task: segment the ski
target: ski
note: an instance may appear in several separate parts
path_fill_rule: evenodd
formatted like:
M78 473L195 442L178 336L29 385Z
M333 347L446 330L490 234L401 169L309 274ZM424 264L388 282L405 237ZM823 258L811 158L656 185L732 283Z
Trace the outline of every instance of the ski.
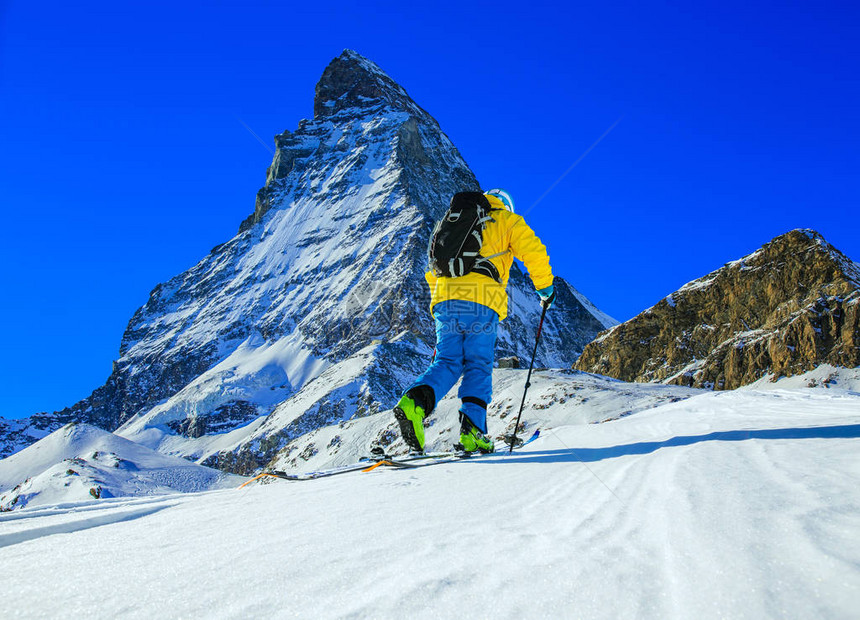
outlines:
M373 453L369 456L363 457L356 463L326 470L320 470L301 473L290 473L279 470L271 470L263 472L246 481L237 488L241 489L255 481L268 477L291 481L303 481L317 479L355 472L369 472L382 467L397 469L413 469L432 465L486 457L500 454L496 452L491 453L469 452L457 449L457 443L452 451L425 453L414 453L400 457L386 454L381 451ZM517 444L513 449L518 449L538 439L540 432L538 428L529 439Z
M311 480L349 473L364 471L370 471L378 467L384 466L394 468L402 468L419 467L409 463L386 458L382 458L371 462L360 462L331 469L312 471L300 473L290 473L279 470L268 470L257 475L241 484L238 488L242 488L257 480L268 477L291 481L302 481Z
M471 452L464 451L460 444L455 444L451 451L427 453L411 453L407 456L401 457L386 454L382 452L378 452L368 457L362 458L370 461L384 459L392 463L411 463L414 461L434 461L423 465L415 464L418 467L444 462L485 457L501 454L495 451L491 453ZM526 440L518 440L514 446L514 450L519 449L535 441L540 435L540 430L536 429L532 435ZM509 445L509 436L505 436L505 443Z
M301 473L290 473L279 470L271 470L265 471L257 475L246 481L238 487L240 489L255 481L268 477L293 481L300 481L309 480L341 474L355 472L367 467L367 464L355 464L329 470L312 471Z
M278 470L268 470L261 473L246 481L237 488L242 488L250 483L263 478L268 477L292 481L301 481L310 480L360 471L368 468L368 462L360 462L325 470L318 470L299 473L291 473Z
M390 455L382 451L376 452L372 452L370 455L361 457L359 461L376 462L381 460L385 460L401 462L408 462L450 457L457 455L455 450L445 451L423 453L425 452L410 452L405 455Z

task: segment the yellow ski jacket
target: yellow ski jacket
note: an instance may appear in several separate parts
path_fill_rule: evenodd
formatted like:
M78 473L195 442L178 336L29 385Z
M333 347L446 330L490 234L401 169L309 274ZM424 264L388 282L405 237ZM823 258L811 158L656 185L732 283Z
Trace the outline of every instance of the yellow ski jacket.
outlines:
M553 277L546 248L522 217L505 209L503 203L493 196L486 196L494 209L490 214L494 221L487 222L483 230L481 255L485 257L502 254L491 259L500 273L501 284L486 275L471 273L455 278L437 277L429 270L425 275L431 294L431 310L439 302L456 299L470 301L489 307L498 313L500 321L507 316L508 297L506 291L510 270L515 256L525 264L536 291L553 285Z

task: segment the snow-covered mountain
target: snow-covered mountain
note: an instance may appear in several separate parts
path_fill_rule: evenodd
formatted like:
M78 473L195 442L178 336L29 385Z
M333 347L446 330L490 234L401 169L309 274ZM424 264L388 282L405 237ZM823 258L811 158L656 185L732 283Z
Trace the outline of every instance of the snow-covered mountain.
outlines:
M0 515L0 581L8 593L3 616L115 618L187 617L440 618L558 618L619 619L758 618L846 620L856 618L860 594L860 370L821 367L812 373L728 392L697 391L692 397L598 424L566 424L544 428L540 438L519 452L407 470L377 470L306 482L276 481L202 494L92 501L84 506L28 508ZM583 420L589 406L564 392L589 380L586 375L541 374L540 400L545 382L558 382L554 416ZM643 384L618 384L619 391L665 393L684 388Z
M205 490L234 487L241 481L238 477L192 463L186 460L161 454L93 426L82 424L69 424L36 443L9 457L0 461L0 511L47 505L117 497L196 492Z
M70 421L90 423L175 455L192 457L232 471L245 472L260 466L292 439L319 426L390 408L397 394L430 357L433 334L424 275L428 235L454 192L479 188L479 183L438 123L374 63L348 50L326 68L315 90L314 117L275 138L277 150L251 216L241 224L240 232L185 272L153 289L148 302L134 314L122 339L120 355L106 384L72 408L40 417L38 430L28 420L13 428L2 449L8 455L25 442ZM557 277L558 302L548 317L536 365L569 367L594 335L614 323L564 280ZM497 356L528 358L540 308L529 278L516 266L509 279L510 313L500 330Z
M606 375L626 381L656 381L722 390L749 384L768 374L775 376L801 374L825 363L849 368L860 366L860 266L833 247L819 233L809 230L793 230L770 241L760 249L682 287L636 317L603 333L586 347L575 368Z

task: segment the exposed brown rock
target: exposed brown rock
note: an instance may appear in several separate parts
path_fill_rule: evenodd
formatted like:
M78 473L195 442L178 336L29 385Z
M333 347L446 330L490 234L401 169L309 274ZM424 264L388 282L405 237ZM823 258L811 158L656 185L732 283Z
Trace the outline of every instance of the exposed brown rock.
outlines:
M860 366L860 267L827 243L819 233L808 230L795 230L776 238L746 258L730 263L700 279L690 283L632 319L603 333L587 346L574 368L630 381L652 381L717 389L733 389L752 382L765 375L788 376L810 370L823 363L849 367Z

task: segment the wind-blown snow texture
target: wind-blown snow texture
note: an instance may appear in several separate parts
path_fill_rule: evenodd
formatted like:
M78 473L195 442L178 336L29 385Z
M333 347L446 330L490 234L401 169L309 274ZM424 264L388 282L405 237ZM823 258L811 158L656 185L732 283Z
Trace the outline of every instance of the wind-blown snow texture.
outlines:
M860 372L823 367L804 376L729 392L706 392L604 423L550 426L522 452L411 470L378 470L307 482L258 484L242 489L154 499L108 500L63 508L28 509L0 516L0 581L13 596L4 607L5 617L116 617L512 618L669 619L704 618L855 619L860 600ZM630 394L667 387L621 384ZM553 415L574 417L568 400Z
M480 185L438 123L372 62L348 50L328 66L316 88L314 120L301 120L297 130L276 136L277 150L255 209L236 237L221 245L188 271L156 287L128 324L114 372L106 384L76 406L53 416L54 428L69 421L86 421L162 450L235 471L255 470L298 433L359 414L389 408L412 374L428 361L433 335L425 280L427 238L453 193ZM558 277L558 302L547 320L537 366L567 367L573 363L589 340L615 322L596 310L579 292ZM510 315L500 329L497 355L529 357L540 308L530 280L515 266L510 277ZM355 370L335 394L316 389L323 400L300 398L301 392L334 365L361 366L362 350L379 340L375 362ZM26 424L3 449L7 455L31 439ZM281 426L269 415L275 412L291 427Z

